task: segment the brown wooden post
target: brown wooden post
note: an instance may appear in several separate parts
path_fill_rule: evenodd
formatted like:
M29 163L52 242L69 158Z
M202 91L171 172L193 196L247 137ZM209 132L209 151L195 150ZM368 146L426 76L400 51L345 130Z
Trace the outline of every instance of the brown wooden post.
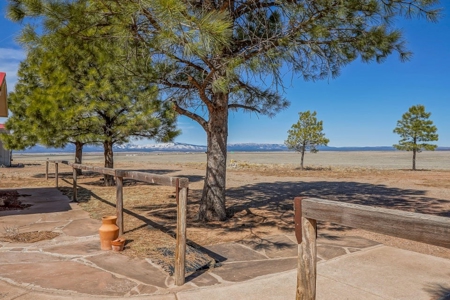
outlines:
M301 201L302 203L302 197L295 197L294 200L294 218L295 230L295 234L297 242L297 244L300 244L302 241L302 228L301 224L302 212Z
M73 168L73 190L72 201L77 201L77 172L76 168Z
M55 178L56 186L58 189L58 164L56 161L55 166Z
M48 176L49 166L49 161L47 157L46 166L46 180L48 180Z
M123 235L124 231L123 209L123 177L116 176L116 207L117 221L117 225L119 228L119 236Z
M317 254L316 243L317 229L316 220L302 217L302 242L298 248L298 264L297 287L296 300L316 300L316 274Z
M175 284L179 286L183 285L185 282L185 267L186 245L186 224L187 202L187 195L188 189L187 187L179 188L179 182L177 178L176 192L177 196L177 227L176 240L175 263Z

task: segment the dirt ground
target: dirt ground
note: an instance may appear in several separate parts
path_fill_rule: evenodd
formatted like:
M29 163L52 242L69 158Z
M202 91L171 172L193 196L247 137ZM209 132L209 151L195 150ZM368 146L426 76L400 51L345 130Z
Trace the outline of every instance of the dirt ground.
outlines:
M115 156L116 168L139 170L164 175L187 177L190 181L188 208L188 237L191 245L206 245L252 238L264 240L266 236L293 231L293 197L304 196L450 217L450 152L424 152L418 155L417 165L420 170L414 172L409 170L411 163L411 154L404 152L320 152L316 154L307 154L305 160L307 170L300 170L298 165L299 155L295 153L278 152L266 153L230 153L228 158L227 189L227 207L230 218L225 222L200 223L195 220L205 172L205 153L120 153ZM175 193L173 188L147 184L130 180L124 180L125 236L129 242L124 253L131 256L152 256L173 247L176 212ZM45 181L45 158L73 160L70 155L41 154L37 155L17 155L13 157L15 164L20 164L24 167L0 168L0 188L54 186L53 166L49 167L52 177ZM86 173L78 179L80 204L93 218L100 219L105 215L115 214L115 187L103 187L100 174ZM450 259L450 250L433 246L322 222L319 227L320 235L358 235L388 245ZM71 197L72 175L71 168L64 165L59 167L61 190ZM102 156L99 154L85 154L83 164L102 166Z

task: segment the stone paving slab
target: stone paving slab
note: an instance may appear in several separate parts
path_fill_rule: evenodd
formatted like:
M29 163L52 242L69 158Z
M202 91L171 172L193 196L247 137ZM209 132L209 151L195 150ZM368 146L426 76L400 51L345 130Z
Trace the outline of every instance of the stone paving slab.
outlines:
M220 276L223 280L233 282L238 282L247 280L255 278L264 275L271 274L275 272L282 272L293 269L297 268L297 258L287 258L283 259L258 261L239 262L226 264L225 263L222 267L211 270L212 273Z
M125 300L129 300L131 296L121 297L105 297L90 295L82 295L75 293L63 293L57 291L53 293L49 292L42 292L34 290L26 289L12 285L0 280L0 299L3 300L74 300L72 299L81 300L104 299ZM177 300L176 296L173 292L169 294L153 295L133 295L132 299L161 300Z
M22 295L25 295L30 293L30 291L28 290L22 289L18 287L8 284L0 279L0 299L5 300L11 300L16 299Z
M88 218L84 218L86 219L78 219L74 220L69 224L62 230L65 235L77 237L86 236L97 235L99 229L101 225L101 221Z
M169 276L144 260L140 259L133 259L119 253L115 253L111 251L107 251L106 253L90 257L86 259L105 270L136 280L143 283L163 288L167 288L168 287L166 283Z
M317 257L318 257L324 260L328 260L347 254L347 252L344 248L337 246L333 246L329 245L325 247L317 247ZM358 247L358 251L360 250Z
M193 284L198 287L212 286L214 285L221 284L221 281L217 278L211 275L212 272L206 271L204 272L197 272L193 274L193 275L186 278L186 282L192 283Z
M342 236L324 235L320 235L317 239L317 245L330 245L344 247L360 248L361 249L368 248L374 246L379 245L380 243L356 236Z
M0 252L0 267L4 264L27 264L51 262L65 260L59 257L46 254L37 252L19 252L13 251L11 252Z
M205 288L201 288L177 293L177 299L180 300L204 300L202 299L227 300L233 299L258 300L268 299L273 300L284 300L295 299L296 271L287 272L268 275L258 279L245 281L232 284L226 284Z
M100 254L104 252L104 251L100 249L98 238L94 240L77 242L70 244L65 244L48 247L43 247L42 250L48 253L52 253L66 255L87 255Z
M14 215L2 215L0 214L0 224L1 228L0 229L4 229L6 227L16 227L20 229L21 227L36 223L40 221L41 220L41 216L39 214L19 215L18 214ZM5 213L7 211L2 211L4 212L0 212L1 213Z
M298 244L290 239L284 235L279 235L275 236L270 236L263 239L268 242L270 246L265 249L265 254L270 258L294 257L297 257L298 253Z
M319 274L317 277L317 287L316 294L317 300L394 300L391 298L384 298L373 294L369 291L362 290L357 287L335 280L325 277ZM293 287L294 289L297 287Z
M58 229L59 228L63 227L68 224L68 223L67 219L66 221L58 221L54 222L54 221L41 222L37 222L32 224L28 224L20 227L21 228L18 228L20 233L24 232L41 231L53 231Z
M78 209L74 209L71 207L72 209L68 211L51 213L52 214L39 214L40 220L40 222L55 221L64 221L78 219L88 219L89 217L89 213L83 210Z
M318 265L318 273L329 279L341 282L378 296L384 299L413 299L417 300L426 299L438 299L446 290L450 295L450 260L391 247L381 246L339 257L333 260Z
M218 244L204 247L211 252L207 253L218 262L228 262L245 261L249 261L267 259L267 256L246 247L242 245L235 243L226 243L222 244Z
M278 235L276 236L270 236L258 239L249 239L240 241L240 243L253 250L263 254L269 258L292 257L297 256L298 247L297 244L288 237L284 235Z
M0 265L0 273L2 277L8 278L17 283L26 283L44 289L51 289L69 291L91 295L118 296L124 296L133 288L137 286L136 283L127 279L119 278L107 272L88 266L79 263L68 261L53 262L20 264L6 264Z

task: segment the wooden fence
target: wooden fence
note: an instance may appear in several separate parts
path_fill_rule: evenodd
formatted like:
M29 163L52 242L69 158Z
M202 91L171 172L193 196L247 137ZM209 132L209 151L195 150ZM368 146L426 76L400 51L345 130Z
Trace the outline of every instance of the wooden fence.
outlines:
M317 221L325 221L351 227L411 240L443 247L450 248L450 218L422 214L403 211L366 206L312 198L304 199L299 197L294 199L295 221L296 237L299 244L298 253L298 271L296 300L316 300L316 253Z
M187 202L189 182L187 178L163 176L144 172L98 167L80 164L72 163L62 160L46 160L46 179L48 179L49 169L49 163L55 164L55 184L58 188L58 165L63 164L70 165L73 169L73 191L72 200L77 201L77 174L76 169L79 169L104 174L111 175L116 177L116 202L117 224L119 228L119 235L124 234L123 203L123 179L127 178L145 182L168 186L173 186L176 190L177 212L176 246L175 253L175 269L174 276L176 285L183 285L185 282L185 268L186 246L186 222Z

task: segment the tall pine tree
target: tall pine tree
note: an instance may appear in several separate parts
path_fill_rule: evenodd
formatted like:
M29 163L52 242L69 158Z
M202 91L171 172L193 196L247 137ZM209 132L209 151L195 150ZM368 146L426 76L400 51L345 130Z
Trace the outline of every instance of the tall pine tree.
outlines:
M410 1L394 0L380 1L351 0L341 1L317 0L295 1L235 0L156 0L147 2L128 0L111 0L107 6L97 2L103 12L109 9L110 15L118 15L135 40L146 50L148 63L158 70L149 82L157 82L164 91L178 113L194 120L204 129L207 137L207 167L199 213L199 220L227 219L225 198L228 127L228 115L230 110L240 110L271 116L288 106L288 102L283 96L283 72L287 69L307 80L313 80L338 76L341 69L358 58L366 62L382 62L393 53L398 53L401 60L406 60L410 54L404 47L404 40L400 31L392 25L398 16L423 17L431 21L437 21L439 10L435 8L437 0L414 0Z
M29 53L40 53L36 67L36 73L43 84L37 93L45 95L47 105L37 105L37 97L27 111L33 111L34 115L44 115L44 110L58 117L47 119L49 126L59 117L63 122L52 128L57 136L75 138L74 132L68 132L67 128L81 126L89 129L89 143L102 143L104 149L105 167L114 168L113 145L128 142L130 137L149 138L159 141L170 141L179 133L175 128L175 114L170 105L159 100L156 85L143 84L141 77L129 77L125 68L140 63L134 59L124 60L124 48L113 36L112 27L87 26L91 21L89 13L89 3L85 1L65 3L31 1L20 3L10 7L10 17L18 21L28 17L39 17L44 27L44 34L39 34L30 25L24 28L20 40L28 49ZM113 177L105 174L105 186L114 184ZM86 37L97 37L88 41L78 38L81 34ZM101 22L94 13L95 22ZM40 134L40 141L45 138ZM122 59L122 64L117 63Z

